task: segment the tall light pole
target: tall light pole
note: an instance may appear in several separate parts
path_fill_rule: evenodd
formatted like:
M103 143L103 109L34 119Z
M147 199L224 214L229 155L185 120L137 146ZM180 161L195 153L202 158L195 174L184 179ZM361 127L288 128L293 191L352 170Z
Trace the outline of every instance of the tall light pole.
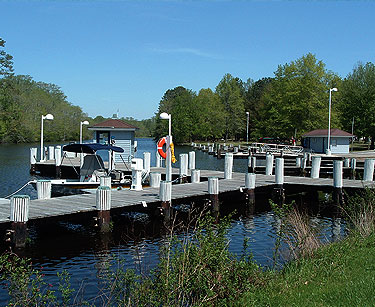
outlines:
M169 121L169 126L167 140L166 145L167 149L166 156L166 181L172 181L172 176L171 153L171 149L170 144L172 143L171 126L171 114L169 114L164 112L160 114L160 118L166 120L168 119Z
M328 136L327 147L326 154L329 155L331 154L330 144L331 132L330 134L331 122L331 101L332 91L336 92L339 90L336 88L331 88L329 91L329 111L328 128Z
M249 124L249 112L246 112L247 116L247 120L246 131L246 143L248 143L248 138Z
M44 115L42 115L41 120L41 132L40 149L40 161L44 161L44 154L43 137L43 129L44 129L43 125L44 119L49 120L53 120L54 118L55 117L51 114Z
M85 125L89 125L89 123L86 119L85 121L81 121L80 124L80 144L82 144L82 126Z

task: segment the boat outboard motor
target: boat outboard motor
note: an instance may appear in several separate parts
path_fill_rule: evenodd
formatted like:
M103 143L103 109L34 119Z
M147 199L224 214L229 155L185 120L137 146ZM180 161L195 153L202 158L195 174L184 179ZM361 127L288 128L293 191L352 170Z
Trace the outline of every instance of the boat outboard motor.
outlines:
M143 164L143 160L139 158L135 158L131 160L132 178L131 190L138 190L136 191L142 190L142 178Z

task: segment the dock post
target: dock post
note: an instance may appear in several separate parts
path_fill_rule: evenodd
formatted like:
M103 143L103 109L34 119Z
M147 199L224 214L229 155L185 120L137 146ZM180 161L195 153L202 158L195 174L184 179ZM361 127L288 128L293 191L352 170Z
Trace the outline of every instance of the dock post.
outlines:
M61 146L56 146L55 149L55 160L56 174L56 178L61 178Z
M366 181L373 181L374 167L375 160L373 159L365 159L364 168L363 180Z
M302 158L301 159L300 174L302 177L306 177L306 173L307 159L304 157Z
M225 158L225 164L224 179L232 179L232 175L233 161L233 153L226 153Z
M272 154L271 153L267 153L266 156L266 168L265 175L272 175L273 169L273 162L274 158Z
M161 177L161 173L159 172L151 172L150 175L150 187L159 188L160 188Z
M162 203L162 207L164 218L165 223L169 223L171 216L171 203L172 189L172 185L171 181L161 181L160 184L159 197Z
M248 214L251 215L254 213L255 201L255 190L256 174L252 173L246 173L245 176L245 187L246 191L247 207Z
M179 171L180 183L187 183L188 169L188 154L184 153L179 155L180 161L180 167Z
M150 172L151 160L151 153L149 152L144 152L143 155L143 167L145 171Z
M10 235L11 233L11 242L16 248L20 248L25 247L28 234L27 228L27 224L29 211L30 197L27 195L16 195L11 198L10 203L10 221L12 221Z
M100 186L105 186L111 188L111 177L109 176L100 176L99 178L100 182Z
M195 169L195 153L194 151L190 151L189 153L188 160L189 163L188 168L191 170Z
M156 157L155 155L156 161L156 165L154 165L158 168L162 167L161 166L161 158L157 150L156 151Z
M349 166L350 168L350 158L345 158L344 161L344 167L348 168Z
M351 161L351 178L354 179L356 178L356 158L352 158Z
M336 205L339 205L343 203L343 189L342 191L343 185L343 161L335 160L333 166L333 176L334 196L334 201Z
M279 204L284 204L285 200L285 191L283 187L284 181L284 158L276 158L275 169L275 182L276 186L274 189L274 194L276 199Z
M219 181L217 177L209 177L208 180L208 189L210 200L212 207L212 211L215 218L217 220L219 216L219 212L220 208L219 203Z
M37 180L36 187L37 185L37 198L40 199L50 199L51 197L51 181L49 180Z
M220 159L221 159L221 146L222 145L218 144L217 149L217 158Z
M320 167L321 163L321 156L313 156L312 159L312 164L310 177L313 178L319 178Z
M96 191L96 208L98 212L97 222L98 222L97 226L99 226L100 231L103 232L109 232L110 230L110 220L111 198L111 190L112 189L107 186L99 186L97 190Z
M193 169L192 171L191 169L191 183L199 183L200 181L200 170Z
M30 148L30 172L31 174L35 173L36 169L36 168L35 164L36 166L37 156L37 148Z
M49 146L48 149L48 160L54 160L54 146Z
M296 166L297 168L301 168L301 162L302 158L300 157L296 157Z
M233 149L233 153L238 153L239 152L239 148L238 147L234 147Z

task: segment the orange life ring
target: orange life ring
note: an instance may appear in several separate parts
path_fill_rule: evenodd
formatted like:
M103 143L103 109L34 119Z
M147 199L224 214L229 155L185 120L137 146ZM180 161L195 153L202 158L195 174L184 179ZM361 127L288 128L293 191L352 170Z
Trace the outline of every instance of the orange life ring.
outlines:
M157 149L159 154L162 158L166 159L166 152L163 151L163 146L166 142L166 137L164 137L160 139L157 144Z

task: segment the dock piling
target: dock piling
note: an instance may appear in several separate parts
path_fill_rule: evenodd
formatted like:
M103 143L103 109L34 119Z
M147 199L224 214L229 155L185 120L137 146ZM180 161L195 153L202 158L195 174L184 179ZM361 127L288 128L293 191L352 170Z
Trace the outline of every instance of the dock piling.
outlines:
M226 153L225 158L225 165L224 178L227 179L232 179L232 175L233 161L233 153Z
M143 155L143 167L145 171L150 172L151 166L151 153L149 152L144 152Z
M356 178L356 158L352 158L350 162L351 172L351 178L354 179Z
M191 170L195 169L195 153L194 151L190 151L189 153L188 160L189 163L188 168Z
M335 204L338 205L342 204L343 202L343 161L335 160L333 166L333 180L334 192L333 196Z
M96 204L97 214L98 212L97 220L99 228L101 232L106 232L110 231L110 220L111 198L111 188L107 186L99 186L97 190L96 191Z
M313 156L312 159L312 164L310 177L313 178L319 178L320 169L321 161L321 156Z
M217 177L209 177L208 180L208 189L210 200L212 207L212 211L215 218L218 219L220 207L219 204L219 181Z
M267 153L266 156L266 169L265 174L268 175L272 175L273 169L273 162L274 158L272 154L271 153Z
M16 195L11 198L10 205L10 221L12 221L10 235L11 233L10 241L16 248L20 248L25 247L28 234L27 228L27 224L29 211L30 197L27 195Z
M169 223L171 216L171 205L172 189L172 185L171 181L161 181L160 184L159 197L161 201L162 209L164 217L164 222Z
M54 160L54 146L49 146L48 149L48 159L50 160Z
M56 178L61 178L61 146L56 146L55 149L55 160L56 174Z
M50 199L51 197L51 181L49 180L37 180L36 187L37 185L37 198L40 199Z
M249 214L252 214L254 210L255 200L255 188L256 178L256 174L252 173L246 173L245 176L245 183L246 195L247 203L249 211Z
M103 186L111 188L111 177L107 176L100 176L99 178L100 182L100 186Z
M150 187L159 188L160 188L161 177L161 173L159 172L151 172L150 175Z
M200 181L200 170L193 169L192 171L191 169L191 183L199 183Z
M188 154L184 153L179 155L180 159L180 168L179 173L180 179L180 183L187 183L188 169Z
M365 159L364 168L363 180L366 181L372 181L373 179L374 170L374 166L375 160L373 159Z
M276 158L275 169L275 182L276 186L274 189L274 195L276 199L276 201L280 204L284 204L285 200L285 191L283 187L284 181L284 158Z
M35 173L35 165L37 161L37 148L30 148L30 172L31 174Z

